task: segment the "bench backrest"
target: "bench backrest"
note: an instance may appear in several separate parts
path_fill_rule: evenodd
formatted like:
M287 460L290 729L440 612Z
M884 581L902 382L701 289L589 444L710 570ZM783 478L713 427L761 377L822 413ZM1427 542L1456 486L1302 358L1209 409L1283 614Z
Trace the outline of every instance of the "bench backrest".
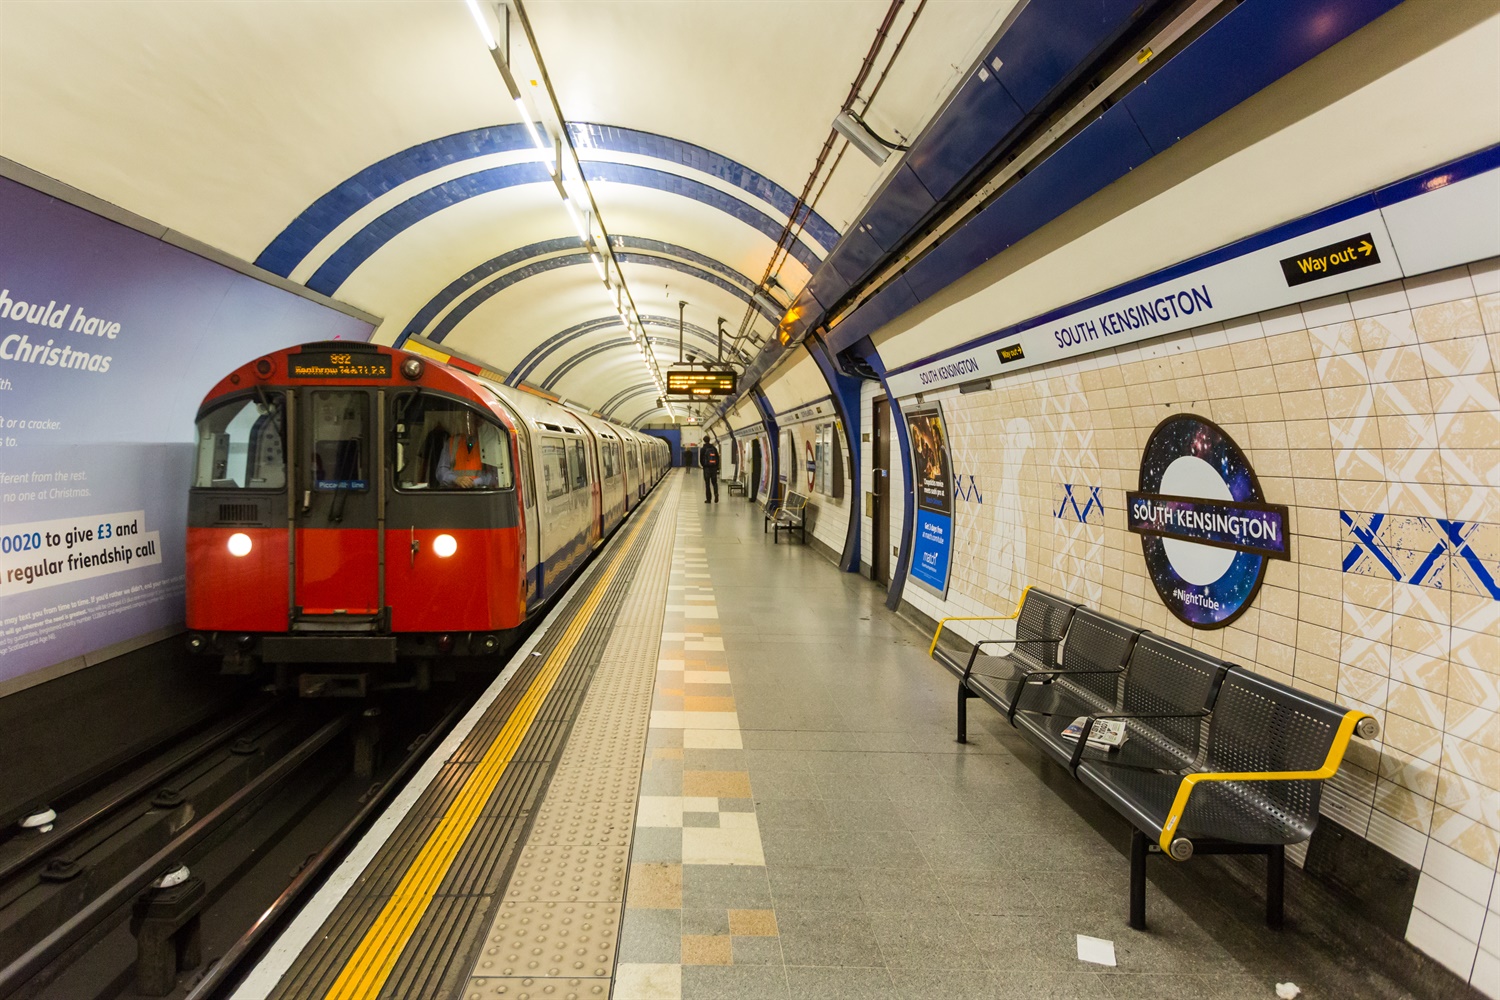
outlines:
M794 491L788 493L786 498L785 507L794 512L804 508L808 501L808 496Z
M1077 607L1075 603L1033 587L1027 590L1016 619L1016 638L1029 640L1044 639L1055 640L1067 633ZM1018 643L1015 647L1015 655L1047 665L1056 665L1059 641Z
M1336 705L1235 666L1225 677L1212 711L1203 768L1213 772L1313 771L1323 767L1347 711ZM1304 825L1309 836L1316 821L1323 781L1249 782L1238 791L1269 803L1294 825ZM1204 797L1203 807L1208 808L1210 797Z
M1229 665L1218 659L1152 633L1143 633L1136 642L1126 674L1123 701L1123 711L1139 713L1195 713L1214 707L1215 697ZM1146 721L1149 727L1161 733L1190 757L1196 757L1201 744L1202 719L1198 718L1165 718Z
M1129 661L1142 628L1124 623L1087 608L1079 608L1070 620L1062 653L1063 669L1080 670L1124 668ZM1119 677L1116 673L1072 674L1065 682L1098 696L1104 704L1115 705Z

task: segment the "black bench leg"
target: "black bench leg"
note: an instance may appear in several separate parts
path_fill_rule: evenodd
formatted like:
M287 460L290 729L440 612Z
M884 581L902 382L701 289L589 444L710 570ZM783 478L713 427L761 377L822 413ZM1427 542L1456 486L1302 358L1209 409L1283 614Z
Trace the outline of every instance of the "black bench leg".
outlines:
M1267 883L1266 922L1268 927L1274 930L1281 930L1283 923L1285 847L1281 845L1274 845L1267 850Z
M1131 850L1131 876L1129 926L1137 930L1146 930L1145 910L1146 892L1146 863L1149 847L1147 836L1139 830L1133 830Z
M958 686L957 705L957 724L956 741L960 743L967 743L966 730L967 715L966 706L967 700L973 697L961 680Z

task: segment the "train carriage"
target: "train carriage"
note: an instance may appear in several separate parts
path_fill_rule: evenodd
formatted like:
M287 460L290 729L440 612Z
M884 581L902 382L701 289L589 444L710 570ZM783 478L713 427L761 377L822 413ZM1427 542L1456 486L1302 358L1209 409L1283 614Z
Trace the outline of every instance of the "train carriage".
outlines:
M227 375L206 397L198 413L196 472L190 495L187 549L187 621L190 649L221 657L226 670L248 672L265 662L297 671L303 693L361 694L377 684L424 684L434 660L496 653L509 646L512 633L556 595L666 471L665 443L421 355L369 344L330 342L304 345L263 356Z

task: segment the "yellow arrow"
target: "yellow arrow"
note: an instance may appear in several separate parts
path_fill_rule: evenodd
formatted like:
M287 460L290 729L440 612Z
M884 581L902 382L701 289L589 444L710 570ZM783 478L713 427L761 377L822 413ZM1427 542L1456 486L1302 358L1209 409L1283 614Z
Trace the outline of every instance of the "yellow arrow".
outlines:
M1373 246L1367 239L1360 244L1358 248L1364 256L1369 256L1373 251Z

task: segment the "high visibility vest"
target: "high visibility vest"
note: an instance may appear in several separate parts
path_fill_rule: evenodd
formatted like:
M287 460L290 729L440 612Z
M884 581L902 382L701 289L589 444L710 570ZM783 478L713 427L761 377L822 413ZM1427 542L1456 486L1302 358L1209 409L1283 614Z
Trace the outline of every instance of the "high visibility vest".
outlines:
M482 471L482 461L477 439L470 443L470 439L463 435L454 435L449 439L451 469L454 474L478 475Z

